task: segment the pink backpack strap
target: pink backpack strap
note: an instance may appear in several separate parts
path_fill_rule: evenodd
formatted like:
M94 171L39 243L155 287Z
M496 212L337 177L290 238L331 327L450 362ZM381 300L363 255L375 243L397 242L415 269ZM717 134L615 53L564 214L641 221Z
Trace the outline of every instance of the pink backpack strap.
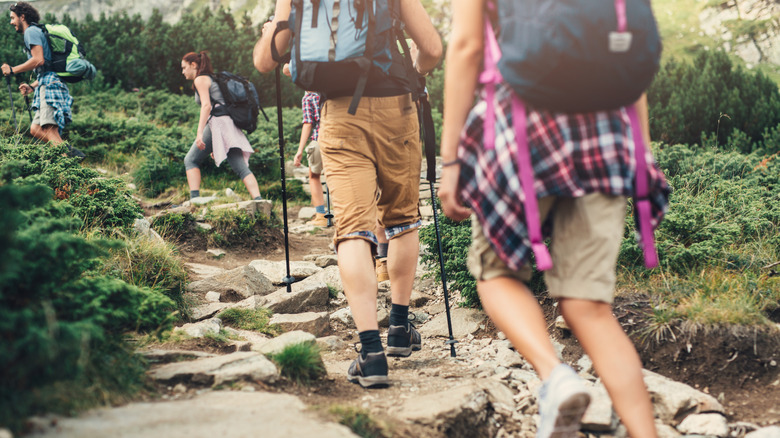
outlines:
M524 195L524 214L533 252L536 260L537 268L542 271L552 268L552 260L547 247L543 241L536 192L534 188L534 175L527 138L527 123L525 106L517 97L513 95L513 119L517 148L515 156ZM485 114L483 133L484 149L489 150L495 148L495 87L504 80L497 66L502 53L495 36L490 20L486 17L485 24L484 68L479 78L480 83L484 85L487 108Z
M653 230L651 220L651 207L649 199L649 186L648 175L649 169L646 154L647 149L642 132L637 111L635 105L631 105L626 107L630 122L635 147L636 161L635 203L639 218L640 244L644 254L645 265L648 269L653 268L658 266L658 258L654 242Z
M552 268L553 263L547 247L543 241L538 203L534 186L534 175L527 135L527 118L526 107L519 98L513 95L512 106L513 123L517 148L516 153L516 161L518 166L521 185L524 195L524 212L529 235L538 271L544 271Z
M495 36L491 22L487 16L485 18L485 28L484 51L483 62L484 66L479 78L479 82L484 85L485 95L487 104L483 131L483 142L485 150L492 150L495 146L495 93L496 85L504 81L497 66L498 61L501 57L501 51Z

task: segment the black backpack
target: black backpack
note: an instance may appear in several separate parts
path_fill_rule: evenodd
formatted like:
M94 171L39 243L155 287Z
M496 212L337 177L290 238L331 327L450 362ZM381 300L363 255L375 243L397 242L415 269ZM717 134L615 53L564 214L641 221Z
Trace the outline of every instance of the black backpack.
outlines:
M245 131L249 134L255 131L257 127L257 120L260 109L259 97L255 87L250 81L243 77L226 71L222 71L212 76L212 80L216 81L225 101L220 103L212 111L212 116L216 116L229 115L237 127Z

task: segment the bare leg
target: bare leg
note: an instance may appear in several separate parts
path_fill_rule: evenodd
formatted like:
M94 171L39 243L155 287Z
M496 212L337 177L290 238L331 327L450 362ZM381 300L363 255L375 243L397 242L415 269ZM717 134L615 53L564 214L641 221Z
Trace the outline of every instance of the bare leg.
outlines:
M321 179L321 175L313 173L309 169L309 184L311 193L311 197L312 205L316 207L325 204Z
M341 242L338 246L338 264L346 296L358 331L362 332L368 330L378 330L377 313L377 283L373 267L373 261L371 253L371 245L368 241L361 239L349 239Z
M518 280L506 276L478 282L478 290L481 301L485 310L491 319L500 330L505 333L517 351L528 360L543 380L547 378L551 372L560 362L553 346L549 339L546 322L541 308L537 300L526 286Z
M254 174L250 174L246 176L243 180L243 182L247 189L252 199L257 198L260 194L258 184Z
M415 277L419 250L419 245L418 230L414 229L393 239L388 248L387 266L391 284L391 289L392 303L400 305L408 306ZM381 234L385 234L383 228Z
M612 400L615 409L632 438L656 437L652 405L643 380L641 362L634 346L612 313L612 306L607 303L576 299L561 299L559 305L560 311L569 326L593 362L595 370L601 378Z
M190 191L195 191L200 189L201 179L201 172L199 168L195 167L186 171L187 180Z
M44 125L44 126L33 124L35 125L31 125L30 133L34 137L54 145L60 145L63 141L59 133L59 129L57 125Z

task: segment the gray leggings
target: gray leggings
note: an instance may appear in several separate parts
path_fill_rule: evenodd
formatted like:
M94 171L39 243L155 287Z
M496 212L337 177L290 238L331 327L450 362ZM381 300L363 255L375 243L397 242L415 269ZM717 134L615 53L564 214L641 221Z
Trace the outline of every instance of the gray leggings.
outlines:
M203 141L206 146L204 150L199 149L194 141L184 160L186 171L196 168L199 168L199 164L212 153L212 138L210 126L206 125L203 134ZM227 154L227 160L232 170L238 175L241 180L252 173L244 160L243 151L238 148L230 148Z

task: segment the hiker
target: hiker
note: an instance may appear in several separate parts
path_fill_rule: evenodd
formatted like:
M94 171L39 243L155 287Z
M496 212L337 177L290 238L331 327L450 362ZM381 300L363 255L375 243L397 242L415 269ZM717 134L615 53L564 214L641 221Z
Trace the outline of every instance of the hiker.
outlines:
M441 142L443 169L439 193L445 214L456 221L472 216L473 240L468 259L469 270L478 282L478 292L484 309L495 324L530 363L543 381L538 398L540 416L537 437L576 437L581 418L590 400L581 378L567 365L561 363L549 338L543 310L527 285L532 275L528 234L519 184L506 184L521 179L512 158L517 143L513 125L513 89L504 81L495 86L495 101L487 101L487 93L478 87L486 42L485 15L487 0L454 0L451 40L446 57L444 123ZM632 438L656 437L651 401L644 383L640 358L612 311L616 264L624 230L627 190L631 190L636 166L631 147L633 143L625 109L569 114L527 108L527 143L534 152L533 169L540 222L550 215L552 268L544 273L550 296L558 300L558 310L584 349L612 399L614 408ZM668 188L663 176L647 152L651 199L660 200L660 210L664 210ZM634 132L649 144L646 97L642 95L636 105L643 132ZM488 108L493 113L494 145L482 140ZM515 260L501 255L507 244L511 257L524 252L523 262L511 268Z
M343 92L325 93L320 122L319 143L324 166L327 171L333 209L337 218L334 242L338 253L340 274L358 332L362 349L348 371L348 380L364 387L383 387L389 385L387 361L379 333L377 318L377 282L372 254L377 244L375 232L378 218L391 243L388 250L388 271L391 283L392 303L386 355L406 357L422 347L420 335L409 322L408 310L419 250L418 228L421 224L418 206L421 159L418 118L407 81L383 73L374 63L370 67L365 89L353 116L350 112L357 82L342 83ZM419 52L413 67L421 74L429 73L438 63L442 50L441 40L419 0L399 0L400 16L406 30L418 46ZM276 29L280 21L287 22L292 7L288 0L277 0L274 19L263 26L263 33L254 50L254 64L259 71L268 72L277 66L271 50L271 39L275 38L277 53L286 53L291 39L290 30ZM390 49L394 63L403 61ZM342 4L340 10L344 13L349 9Z
M12 67L6 63L1 66L3 75L7 76L32 71L36 73L36 79L32 84L22 83L19 87L20 92L24 97L34 92L31 108L35 113L31 123L30 134L36 138L56 145L63 144L62 133L67 123L71 122L71 108L73 101L68 88L60 79L58 75L46 65L52 58L52 51L46 36L40 27L33 25L40 22L40 14L32 5L26 2L16 2L10 8L11 25L15 28L16 32L24 34L24 44L28 59L25 63ZM83 157L83 153L69 147L72 155Z
M309 175L309 183L312 204L316 209L315 217L306 224L318 227L328 227L328 222L326 215L325 200L323 194L321 176L323 169L321 156L318 143L318 138L320 115L320 95L315 92L306 91L302 99L302 110L303 114L302 129L298 149L294 158L294 166L301 167L304 149L307 155ZM283 71L286 76L290 77L289 64L285 64Z
M183 56L181 63L182 73L187 80L192 80L196 102L201 106L197 129L196 138L184 160L191 200L200 196L201 172L199 166L210 154L218 167L226 159L232 169L244 183L252 199L261 200L258 183L248 166L250 154L254 152L245 134L235 124L229 114L219 112L219 107L225 101L216 81L212 79L214 72L207 52L202 51L198 53L190 52Z

